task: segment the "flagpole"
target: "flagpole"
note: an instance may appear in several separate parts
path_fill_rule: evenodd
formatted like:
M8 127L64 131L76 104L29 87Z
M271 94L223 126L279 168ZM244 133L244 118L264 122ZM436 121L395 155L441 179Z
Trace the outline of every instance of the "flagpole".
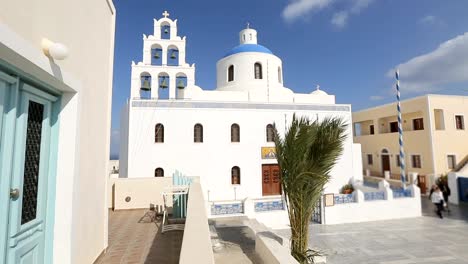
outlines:
M398 122L399 137L400 157L400 176L402 183L403 190L404 189L406 189L406 182L405 163L405 159L404 148L403 139L402 118L401 110L400 97L400 93L399 74L399 70L397 69L395 73L396 80L397 100Z

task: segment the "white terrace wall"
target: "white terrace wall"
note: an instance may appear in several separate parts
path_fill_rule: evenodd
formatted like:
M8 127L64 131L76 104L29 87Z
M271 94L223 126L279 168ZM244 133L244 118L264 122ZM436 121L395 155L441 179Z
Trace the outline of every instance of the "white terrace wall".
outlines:
M452 172L448 174L448 181L449 187L451 191L451 195L449 197L449 202L455 204L459 204L460 200L459 188L458 183L458 178L468 178L468 172L463 174L459 172ZM464 170L466 170L467 167L468 169L468 166L465 166ZM462 172L464 172L463 169Z
M215 264L211 241L207 215L205 211L205 202L201 186L197 179L190 185L187 206L187 215L184 232L182 245L180 255L180 264L191 263L198 263Z
M162 193L166 190L165 189L172 186L172 177L156 177L154 178L124 178L110 179L109 182L109 191L108 189L109 200L113 201L114 210L148 208L154 207L157 212L162 212L164 205ZM173 204L171 199L169 196L168 205ZM129 201L126 201L127 197L130 197Z
M411 190L412 197L397 198L393 198L392 190L388 187L381 187L379 191L385 191L385 200L375 200L365 201L363 192L357 189L353 194L357 202L351 203L335 204L334 206L324 207L324 223L329 225L334 224L354 223L361 222L396 219L415 217L421 216L421 201L419 188L415 185L411 185L407 188Z

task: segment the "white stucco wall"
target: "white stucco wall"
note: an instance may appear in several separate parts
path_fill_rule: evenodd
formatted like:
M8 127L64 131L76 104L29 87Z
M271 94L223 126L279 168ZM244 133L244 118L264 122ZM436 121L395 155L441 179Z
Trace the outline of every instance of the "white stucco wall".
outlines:
M274 109L275 106L263 105L266 109L258 109L245 103L245 108L232 108L229 103L225 103L225 108L198 108L183 107L184 103L178 104L170 101L165 103L170 107L132 107L130 112L128 162L128 177L154 177L154 170L158 167L164 168L165 176L171 176L177 170L188 176L195 175L200 175L205 196L211 200L228 200L241 199L247 197L262 197L261 165L276 163L276 160L267 159L261 160L261 147L274 146L274 142L266 142L266 125L275 123L279 132L283 133L285 129L285 123L290 124L294 112L299 116L308 116L312 119L334 116L343 118L345 122L350 123L351 111L296 110L290 109ZM346 139L342 156L332 171L333 178L326 187L327 192L336 192L353 177L353 145L350 125L348 126ZM154 130L157 123L164 124L164 143L154 143ZM231 185L231 170L232 166L239 166L241 170L241 185ZM194 143L193 127L198 123L203 124L203 143ZM234 122L240 126L240 143L231 143L231 126ZM126 163L121 161L121 168Z
M53 263L92 263L107 246L107 227L106 184L109 155L110 121L112 90L115 9L111 0L94 0L72 1L44 0L46 1L29 1L26 7L23 2L13 1L2 1L0 11L0 59L29 75L36 82L50 86L62 93L59 119L60 125L59 134L56 187L55 214L53 236ZM69 55L64 61L51 60L44 55L41 45L42 38L65 44L69 49Z

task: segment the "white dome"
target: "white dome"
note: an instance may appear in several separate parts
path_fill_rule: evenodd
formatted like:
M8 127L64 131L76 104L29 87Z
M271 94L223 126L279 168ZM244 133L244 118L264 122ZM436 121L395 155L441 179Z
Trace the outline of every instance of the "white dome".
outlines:
M318 88L309 94L316 95L327 95L329 94L324 91L319 89L321 88L317 87Z

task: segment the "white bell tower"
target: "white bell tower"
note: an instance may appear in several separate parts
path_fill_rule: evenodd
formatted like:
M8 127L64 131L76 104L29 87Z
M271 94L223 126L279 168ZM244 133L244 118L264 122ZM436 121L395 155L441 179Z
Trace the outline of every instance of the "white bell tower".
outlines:
M169 18L169 13L165 10L160 19L154 19L154 34L149 36L143 35L143 58L142 62L132 63L131 99L184 99L184 90L195 85L195 65L186 63L186 37L181 37L177 35L177 19L173 20ZM168 98L160 98L160 93L161 89L169 89L169 94Z

